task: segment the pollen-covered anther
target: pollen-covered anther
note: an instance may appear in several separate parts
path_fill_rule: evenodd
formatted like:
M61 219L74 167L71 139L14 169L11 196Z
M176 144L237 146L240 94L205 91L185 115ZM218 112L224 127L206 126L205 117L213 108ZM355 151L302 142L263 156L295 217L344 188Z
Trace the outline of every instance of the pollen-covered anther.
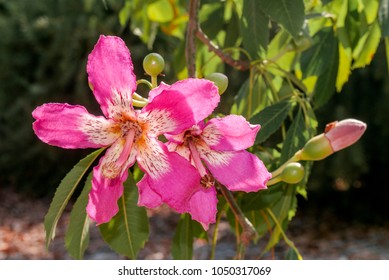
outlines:
M215 185L215 181L213 177L214 176L212 176L208 174L207 174L203 176L200 181L201 184L204 188L208 189L214 186Z

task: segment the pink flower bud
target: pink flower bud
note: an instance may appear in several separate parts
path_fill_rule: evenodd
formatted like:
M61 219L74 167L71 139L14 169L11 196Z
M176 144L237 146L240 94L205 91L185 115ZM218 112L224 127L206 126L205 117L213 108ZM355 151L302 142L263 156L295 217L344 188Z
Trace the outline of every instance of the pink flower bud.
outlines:
M327 125L325 135L329 139L332 148L334 152L338 151L347 147L355 143L362 136L365 131L367 127L365 123L358 120L352 119L346 119L339 122L335 122Z
M325 158L335 152L345 148L355 143L363 134L366 129L366 124L358 120L352 119L344 119L346 120L332 122L326 126L325 133L316 136L309 140L304 147L301 152L301 160L320 160Z

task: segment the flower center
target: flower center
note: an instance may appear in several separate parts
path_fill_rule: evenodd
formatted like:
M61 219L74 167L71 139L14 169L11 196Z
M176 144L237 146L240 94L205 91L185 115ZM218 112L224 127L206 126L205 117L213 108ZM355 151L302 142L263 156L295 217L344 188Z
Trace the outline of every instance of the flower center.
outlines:
M107 160L102 166L103 174L106 178L116 178L122 171L130 157L132 148L134 143L141 137L143 131L141 125L135 119L122 117L118 121L118 128L121 132L121 137L117 140L120 141L119 147L116 152L114 152L117 156L112 156L111 160Z

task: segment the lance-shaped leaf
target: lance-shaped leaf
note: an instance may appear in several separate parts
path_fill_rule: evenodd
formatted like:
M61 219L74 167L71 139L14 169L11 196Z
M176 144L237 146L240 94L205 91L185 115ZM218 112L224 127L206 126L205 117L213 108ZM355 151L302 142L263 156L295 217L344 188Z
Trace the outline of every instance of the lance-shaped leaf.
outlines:
M332 28L324 28L313 37L315 44L301 55L301 70L303 74L303 77L315 76L319 76L324 73L328 72L328 69L331 65L329 59L333 57L334 52L338 53L337 41L334 35Z
M282 26L296 39L297 39L303 25L305 17L304 8L304 0L258 0L254 2L256 2L266 14L270 16L272 20L278 23Z
M266 107L266 108L254 116L250 119L250 123L255 124L260 124L261 128L256 138L255 143L256 144L262 143L280 127L287 116L291 108L292 103L288 100L284 100L271 106Z
M48 211L45 217L44 222L45 229L46 235L46 248L50 245L51 240L55 237L55 232L58 221L76 188L79 184L93 163L101 153L105 149L103 148L92 153L83 159L75 165L72 169L64 178L57 189Z
M65 245L69 253L73 258L78 259L82 259L87 248L89 244L89 230L90 220L86 212L86 208L88 201L88 195L90 191L92 186L91 182L92 180L93 172L90 172L85 184L84 188L81 193L73 207L70 216L69 225L65 237Z
M261 8L260 1L252 0L244 0L243 4L243 8L241 22L240 26L242 37L242 43L245 48L249 53L253 59L257 59L263 56L264 52L267 48L268 41L269 37L269 17L262 12Z
M173 240L172 251L173 258L177 260L188 260L192 259L193 251L193 238L194 238L192 226L193 222L188 214L182 214L178 224L176 230Z
M103 238L109 245L114 250L118 253L126 256L132 259L136 259L139 250L144 247L144 245L148 238L149 234L149 228L147 214L145 208L137 206L138 196L138 191L132 174L129 174L127 181L124 184L124 191L122 197L118 200L119 208L119 212L112 218L110 222L100 225L99 228Z
M289 128L287 132L286 137L284 141L281 153L281 163L285 162L289 159L300 149L304 146L308 139L304 133L307 130L305 126L304 117L300 109L295 118Z

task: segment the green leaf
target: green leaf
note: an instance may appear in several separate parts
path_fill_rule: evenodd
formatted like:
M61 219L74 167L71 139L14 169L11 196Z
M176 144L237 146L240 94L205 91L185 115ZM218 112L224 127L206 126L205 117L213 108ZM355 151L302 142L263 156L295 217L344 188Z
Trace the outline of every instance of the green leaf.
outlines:
M327 62L329 65L329 69L327 69L327 72L319 76L316 82L313 95L313 101L315 108L317 108L325 104L332 96L335 92L335 89L337 77L339 60L339 53L336 47L333 53L332 52L332 57L329 57Z
M259 210L264 209L270 207L282 198L283 194L283 191L279 184L266 190L264 190L254 193L248 193L242 194L240 201L239 199L239 204L241 208L244 212L255 210Z
M174 17L174 13L173 8L169 0L159 0L149 4L147 7L147 12L148 18L152 21L154 21L160 23L165 23L171 21Z
M376 22L370 26L368 32L364 34L353 51L353 57L355 61L354 62L352 68L360 68L370 64L378 47L381 37L381 31L378 22Z
M287 116L291 108L291 103L288 99L280 102L273 105L267 107L263 110L254 116L250 119L250 123L256 124L260 124L261 128L259 132L256 137L255 144L258 144L263 142L270 136L280 127Z
M253 59L257 59L263 56L264 52L267 48L268 41L269 37L269 30L268 26L269 22L269 17L264 14L261 10L259 1L253 0L244 0L243 5L243 9L240 27L241 25L242 42L244 47L249 53Z
M130 173L127 180L124 184L124 191L122 196L118 201L119 207L119 211L108 223L102 224L99 227L101 233L104 240L108 243L110 247L118 253L126 256L132 259L136 259L139 250L144 247L144 245L148 238L149 234L149 230L147 214L145 208L137 206L138 196L138 191L132 174Z
M344 48L343 44L339 44L339 63L337 76L336 83L336 88L337 92L340 92L343 86L348 80L351 73L352 53L351 48Z
M85 251L89 244L89 230L90 220L88 216L86 211L86 207L88 202L88 195L92 187L92 182L93 172L90 172L83 189L75 204L74 205L70 215L69 225L65 237L65 245L69 253L73 258L78 259L82 259Z
M194 239L193 230L193 222L189 214L182 214L178 224L176 230L173 240L172 251L173 258L177 260L188 260L192 259L193 251L193 237Z
M304 146L308 139L304 135L304 131L306 131L305 123L304 121L304 117L300 109L294 119L287 132L286 137L283 143L283 146L281 151L281 155L280 162L283 163L289 159L300 149Z
M382 36L384 37L388 37L389 35L389 0L381 0L380 3L379 12L378 17L379 15L379 21L381 26Z
M324 73L328 72L328 69L331 65L329 61L334 55L335 52L338 52L337 41L334 35L332 28L324 28L313 37L314 45L306 51L302 53L301 60L301 70L303 74L303 77L315 76L319 76Z
M104 150L104 147L92 153L77 163L72 169L64 178L57 189L48 211L45 217L44 221L46 236L46 248L50 245L51 240L55 237L55 231L57 223L63 212L73 193L80 182L93 163L97 158Z
M258 0L256 1L263 11L268 15L276 22L283 26L295 39L297 39L302 28L305 19L305 15L304 11L305 9L303 0Z

